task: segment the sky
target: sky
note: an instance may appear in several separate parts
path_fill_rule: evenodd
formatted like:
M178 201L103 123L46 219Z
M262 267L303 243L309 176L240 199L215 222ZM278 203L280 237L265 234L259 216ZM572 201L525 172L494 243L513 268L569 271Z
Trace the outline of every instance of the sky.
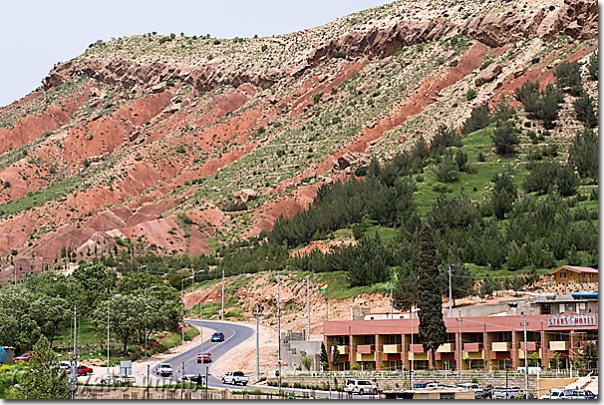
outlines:
M0 32L0 106L5 106L23 97L41 85L41 81L57 62L67 61L81 55L90 44L99 40L108 41L114 38L143 34L155 31L160 35L179 34L183 32L188 36L209 34L217 38L252 37L256 34L261 37L283 34L323 25L345 15L392 2L392 0L267 0L172 0L168 1L146 0L104 0L100 2L85 2L78 0L21 0L2 3L2 21Z

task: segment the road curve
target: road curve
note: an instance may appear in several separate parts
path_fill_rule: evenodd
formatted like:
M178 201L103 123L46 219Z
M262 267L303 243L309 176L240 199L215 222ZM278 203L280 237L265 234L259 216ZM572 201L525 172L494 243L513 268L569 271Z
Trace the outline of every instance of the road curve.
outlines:
M184 364L184 374L200 374L204 376L208 368L208 386L219 388L232 388L235 386L222 384L221 379L212 374L212 365L222 356L255 334L254 328L249 326L230 322L210 321L203 320L203 327L212 329L223 332L226 339L222 342L210 342L210 336L203 336L204 339L202 344L203 350L211 353L212 357L212 363L197 364L197 355L200 351L200 345L180 354L163 361L171 364L174 371L173 378L167 377L164 380L172 380L176 381L183 373L183 362ZM200 320L195 320L189 319L185 321L196 326L200 327L202 323ZM155 366L151 369L151 373L155 375Z

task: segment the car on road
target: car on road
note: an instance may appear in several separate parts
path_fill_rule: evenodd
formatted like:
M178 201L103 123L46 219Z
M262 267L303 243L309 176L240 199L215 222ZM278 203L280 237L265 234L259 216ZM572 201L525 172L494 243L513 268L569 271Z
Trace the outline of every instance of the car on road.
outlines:
M200 374L187 374L177 379L179 383L185 382L189 382L199 384L203 384L203 380L206 378Z
M225 384L230 384L237 385L235 384L247 385L250 379L250 376L246 376L242 371L230 371L226 373L225 373L222 378L222 383Z
M30 357L32 353L31 351L27 351L21 355L14 358L14 361L29 361Z
M207 352L199 352L197 358L197 363L208 363L212 362L211 353Z
M132 376L122 376L114 374L106 374L100 379L100 383L102 384L106 384L110 385L118 383L136 383L136 377Z
M372 382L368 380L362 379L348 379L344 391L351 394L355 393L361 396L365 394L371 394L375 395L378 394L378 389L376 385Z
M172 376L173 374L173 370L171 364L167 363L160 363L156 368L156 374L165 377Z
M424 382L419 382L421 383L414 383L413 385L413 389L421 389L426 388L428 383Z
M225 340L225 337L223 332L215 332L211 337L211 342L221 342Z
M496 386L493 391L493 399L512 399L516 396L521 392L520 387L516 386L511 386L507 385L509 386Z

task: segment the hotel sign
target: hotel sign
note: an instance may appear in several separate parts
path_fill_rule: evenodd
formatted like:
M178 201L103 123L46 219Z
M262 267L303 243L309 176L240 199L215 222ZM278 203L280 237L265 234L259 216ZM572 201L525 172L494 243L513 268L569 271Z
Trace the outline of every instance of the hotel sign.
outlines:
M571 315L548 315L548 326L551 327L580 326L596 326L596 314L573 314Z

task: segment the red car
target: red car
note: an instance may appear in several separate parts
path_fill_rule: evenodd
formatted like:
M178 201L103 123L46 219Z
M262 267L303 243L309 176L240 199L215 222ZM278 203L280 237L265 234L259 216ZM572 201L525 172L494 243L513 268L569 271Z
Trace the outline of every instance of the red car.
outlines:
M20 356L14 358L14 361L29 361L30 357L32 353L31 351L27 351Z
M200 352L197 357L197 363L208 363L212 361L211 356L212 355L208 352Z
M77 372L78 376L85 376L89 375L93 373L93 369L87 366L82 364L77 367ZM71 367L70 367L66 369L67 374L70 374L71 372Z

